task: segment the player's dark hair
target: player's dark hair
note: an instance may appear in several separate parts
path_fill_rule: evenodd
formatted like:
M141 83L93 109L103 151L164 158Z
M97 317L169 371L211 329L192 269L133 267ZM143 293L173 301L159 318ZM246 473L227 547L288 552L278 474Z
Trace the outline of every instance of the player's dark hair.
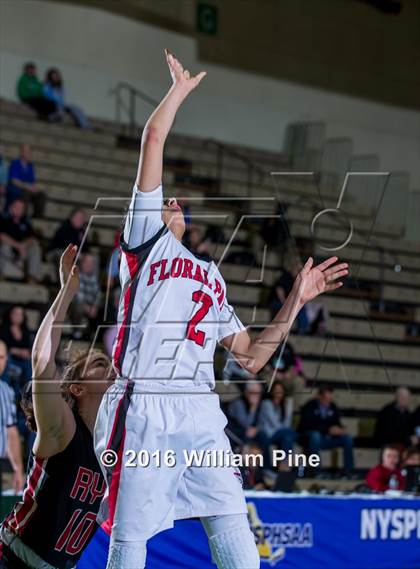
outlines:
M32 397L32 381L28 381L24 386L22 390L22 395L20 405L25 416L25 424L29 431L33 432L37 431L36 423L34 413Z

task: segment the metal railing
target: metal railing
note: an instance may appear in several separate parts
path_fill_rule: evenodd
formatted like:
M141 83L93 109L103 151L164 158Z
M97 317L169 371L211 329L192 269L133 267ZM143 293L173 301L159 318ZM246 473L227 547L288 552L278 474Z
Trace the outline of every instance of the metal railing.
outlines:
M225 159L227 155L241 162L245 166L247 174L246 179L247 179L246 183L248 198L251 194L251 192L254 185L262 183L263 179L268 174L250 158L247 156L230 147L230 146L215 139L206 139L205 145L214 147L216 152L217 177L220 181L220 184L223 184Z
M156 100L127 82L121 81L111 90L110 94L115 96L115 118L121 133L122 134L129 137L137 138L140 126L137 121L138 103L146 104L154 108L159 105L159 101ZM255 163L252 159L232 148L226 144L214 139L208 139L204 141L204 146L214 146L216 154L217 176L222 185L224 178L224 171L225 158L229 156L238 160L245 166L247 174L247 180L246 185L249 195L253 186L257 183L260 183L267 174L264 170Z
M159 102L127 82L120 82L111 90L110 94L115 96L115 119L121 131L128 136L134 137L138 136L138 130L139 126L136 119L137 115L137 106L138 102L145 103L155 108L159 103Z

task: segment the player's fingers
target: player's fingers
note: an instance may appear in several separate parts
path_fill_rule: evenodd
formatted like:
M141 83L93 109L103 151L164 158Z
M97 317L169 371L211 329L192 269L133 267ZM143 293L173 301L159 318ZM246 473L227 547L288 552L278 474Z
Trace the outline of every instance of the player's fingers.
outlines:
M190 72L188 70L184 70L183 74L186 79L190 79Z
M198 85L201 81L207 74L207 72L203 71L202 71L194 77L195 85Z
M334 256L327 259L323 262L319 264L316 268L320 270L321 271L323 271L329 267L333 264L338 260L338 257Z
M176 57L172 54L170 56L174 67L176 70L182 73L183 71L183 67L182 65Z
M306 262L303 268L303 272L307 272L312 268L313 264L313 258L311 257L309 257Z
M327 282L329 283L334 281L337 279L347 275L348 274L348 270L344 269L344 270L336 272L326 277Z
M344 262L327 269L324 272L325 275L329 275L339 270L345 269L348 268L348 263Z
M73 245L71 244L69 244L63 252L61 256L61 260L64 262L71 261L74 257L75 253L73 253Z
M326 285L325 290L327 292L337 289L343 286L343 282L339 281L341 282L335 283L334 283Z

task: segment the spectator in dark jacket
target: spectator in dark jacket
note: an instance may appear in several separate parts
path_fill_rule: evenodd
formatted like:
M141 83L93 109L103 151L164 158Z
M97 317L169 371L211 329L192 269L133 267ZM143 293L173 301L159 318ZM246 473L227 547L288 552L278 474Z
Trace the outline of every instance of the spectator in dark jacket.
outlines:
M404 477L399 467L400 459L400 453L397 447L390 445L385 445L381 452L381 459L380 463L371 469L367 474L366 483L368 487L376 492L384 492L389 489L398 490L404 490L405 484Z
M413 419L410 410L410 391L405 387L399 387L395 392L395 396L394 401L384 407L378 414L375 430L375 440L379 447L387 444L396 444L406 448L412 443L410 438L413 433Z
M26 203L22 200L18 199L12 203L7 214L0 216L0 277L4 275L6 262L11 262L26 265L28 281L34 283L39 281L41 276L41 250L38 242L36 238L31 224L25 215Z
M40 191L36 183L35 169L31 159L31 150L28 144L21 144L19 157L11 161L9 168L8 179L8 183L6 191L6 210L9 208L11 203L17 199L22 199L29 200L32 204L34 209L33 214L36 217L42 217L44 213L46 197L44 193Z
M37 72L35 64L31 62L27 62L24 66L23 72L18 81L17 86L17 93L20 100L35 110L38 114L39 118L46 119L54 118L56 111L56 104L52 101L47 99L44 94L44 86L37 76Z
M353 446L353 439L345 430L341 422L341 417L338 408L333 401L333 390L329 387L320 387L318 393L318 397L310 400L302 407L301 412L300 422L298 430L302 435L307 451L312 454L319 454L320 450L342 447L344 454L344 469L348 474L354 469Z
M53 261L58 260L61 256L62 252L66 249L69 244L77 246L79 252L85 253L89 252L89 244L87 239L83 240L86 230L87 219L86 212L81 208L76 208L71 211L69 218L64 221L57 229L48 247L48 260ZM83 248L81 249L82 243L83 241Z

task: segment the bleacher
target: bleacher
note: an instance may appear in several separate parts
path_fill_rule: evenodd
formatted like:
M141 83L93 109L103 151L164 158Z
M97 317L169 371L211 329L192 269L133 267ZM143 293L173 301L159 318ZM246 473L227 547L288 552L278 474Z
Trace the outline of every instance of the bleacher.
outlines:
M406 324L420 321L420 247L402 240L393 224L378 223L374 226L372 235L380 247L398 257L403 269L400 273L394 271L391 260L376 247L366 247L367 237L372 229L372 213L350 198L344 198L344 208L354 225L353 239L338 255L351 263L351 276L344 288L323 298L331 317L331 337L291 336L291 342L303 359L305 371L313 386L327 382L334 385L336 401L343 410L347 428L356 439L355 459L358 468L368 468L377 462L378 452L372 445L371 439L376 411L390 401L395 386L406 385L412 390L414 406L420 405L419 365L420 361L420 343L405 337ZM309 229L314 213L314 204L320 204L318 189L308 176L270 176L270 172L287 172L290 168L286 155L239 147L228 148L223 159L223 177L214 146L207 140L172 134L168 139L164 183L168 195L187 197L191 205L193 222L204 227L210 223L222 227L225 241L218 249L216 256L221 262L221 270L228 285L229 300L244 323L254 331L269 321L269 313L264 304L269 288L279 274L279 255L273 251L266 251L255 221L263 216L274 215L278 198L288 203L287 218L293 241L312 239ZM33 220L44 247L59 224L75 205L81 205L90 213L89 239L103 261L108 258L131 192L139 151L120 147L116 123L93 120L95 131L81 131L69 125L47 124L39 121L25 107L6 101L0 101L0 138L7 160L14 158L21 143L30 143L39 185L47 194L48 199L45 218ZM0 283L1 305L20 303L28 309L30 327L35 330L54 290L55 266L43 263L44 284L35 286L18 283L15 275ZM345 240L348 227L321 217L318 224L313 252L320 258L330 256L319 244L332 246ZM227 244L231 250L252 247L257 259L257 266L247 267L224 263ZM215 179L218 183L211 188L188 182L177 183L181 170L177 163L179 159L191 161L191 176ZM336 187L322 187L322 208L335 207L338 199ZM267 174L249 184L249 171L237 154L246 158ZM237 387L219 382L217 387L225 401L237 396ZM373 306L379 298L398 309L381 311ZM323 452L324 464L333 466L337 453ZM309 387L306 399L313 394Z

